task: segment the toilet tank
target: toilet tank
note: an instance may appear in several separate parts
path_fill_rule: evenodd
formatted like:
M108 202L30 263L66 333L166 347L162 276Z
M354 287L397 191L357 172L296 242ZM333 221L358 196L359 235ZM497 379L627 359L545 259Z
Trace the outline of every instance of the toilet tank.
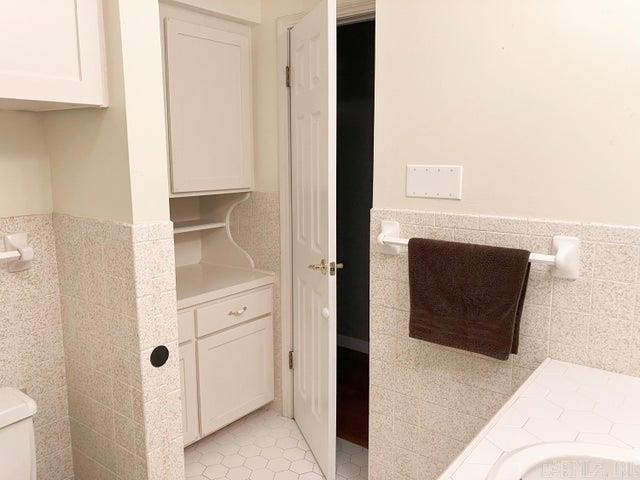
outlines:
M32 418L36 411L36 402L18 389L10 388L0 388L0 480L36 480L35 446L33 424Z

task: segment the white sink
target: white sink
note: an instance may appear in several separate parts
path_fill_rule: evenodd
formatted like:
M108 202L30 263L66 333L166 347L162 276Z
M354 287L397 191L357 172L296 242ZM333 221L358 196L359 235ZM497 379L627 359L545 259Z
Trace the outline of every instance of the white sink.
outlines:
M634 450L599 444L566 442L543 443L521 448L501 457L490 471L487 480L540 480L561 479L584 480L640 480L640 453Z

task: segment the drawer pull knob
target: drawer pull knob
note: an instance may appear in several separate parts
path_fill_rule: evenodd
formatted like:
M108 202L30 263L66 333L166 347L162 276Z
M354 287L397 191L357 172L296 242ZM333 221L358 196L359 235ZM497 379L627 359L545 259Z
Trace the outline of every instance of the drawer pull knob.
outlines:
M230 311L229 314L230 315L235 316L239 316L246 312L248 307L246 306L244 306L239 309L234 311Z

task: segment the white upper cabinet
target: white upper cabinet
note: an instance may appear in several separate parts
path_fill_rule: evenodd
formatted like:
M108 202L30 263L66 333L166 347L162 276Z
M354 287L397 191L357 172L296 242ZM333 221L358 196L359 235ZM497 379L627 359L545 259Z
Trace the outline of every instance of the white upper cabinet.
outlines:
M27 110L52 110L88 106L107 106L102 5L101 0L3 0L0 13L0 109Z
M191 12L180 14L178 9L164 11L165 72L172 195L225 192L249 190L253 188L252 82L251 65L251 29L247 26Z

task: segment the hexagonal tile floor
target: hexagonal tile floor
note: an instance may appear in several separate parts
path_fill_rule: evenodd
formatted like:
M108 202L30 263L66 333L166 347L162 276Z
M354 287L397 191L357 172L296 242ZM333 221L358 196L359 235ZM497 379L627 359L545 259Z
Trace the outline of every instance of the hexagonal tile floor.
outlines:
M308 446L294 421L283 417L273 410L261 409L186 448L185 453L186 477L190 480L212 480L217 479L240 480L325 480ZM337 439L337 480L365 480L367 476L367 450L344 440Z

